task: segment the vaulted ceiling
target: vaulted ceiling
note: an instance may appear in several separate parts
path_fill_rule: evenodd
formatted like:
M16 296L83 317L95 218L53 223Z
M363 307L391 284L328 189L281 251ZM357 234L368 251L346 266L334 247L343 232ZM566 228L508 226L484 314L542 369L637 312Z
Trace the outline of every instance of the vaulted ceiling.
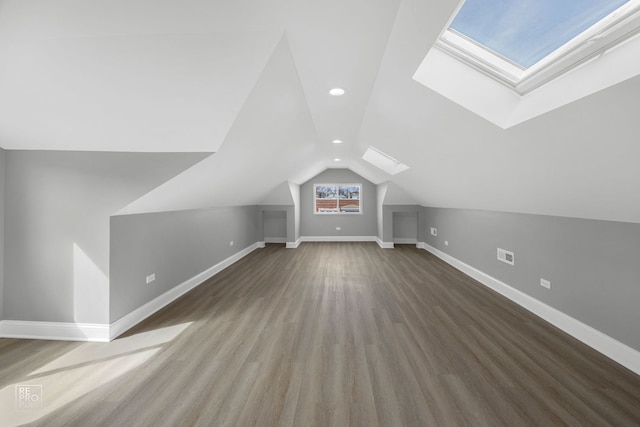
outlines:
M489 122L411 79L414 73L455 10L459 1L391 0L104 0L1 0L0 5L0 146L6 149L143 152L207 152L213 154L159 186L123 210L128 213L259 203L288 181L302 183L328 167L346 167L376 183L388 181L422 205L504 211L640 222L639 120L640 78L636 77L505 130ZM392 177L360 159L368 146L374 146L410 166L408 170ZM346 95L334 98L327 93L333 87L344 87Z

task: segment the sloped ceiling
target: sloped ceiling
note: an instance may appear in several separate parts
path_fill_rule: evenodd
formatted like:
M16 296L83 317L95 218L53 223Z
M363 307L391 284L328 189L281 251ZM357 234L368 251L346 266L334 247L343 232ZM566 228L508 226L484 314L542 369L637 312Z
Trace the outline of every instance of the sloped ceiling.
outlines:
M283 37L262 73L260 78L236 119L220 151L142 197L124 209L119 213L133 213L235 205L248 205L258 203L277 186L286 180L291 172L306 168L310 159L316 161L320 154L315 141L315 132L302 89L298 82L296 71L286 38Z
M426 206L467 208L640 222L640 174L638 170L640 122L637 118L640 79L635 78L504 131L411 79L414 72L457 6L458 0L329 0L324 2L285 0L122 0L87 2L83 0L5 0L0 5L0 145L7 149L174 152L203 151L216 153L129 205L121 213L142 212L259 203L286 181L301 183L328 167L346 167L375 183L391 181L409 197ZM411 167L393 178L360 159L370 144ZM327 91L336 86L347 90L343 97L330 97ZM337 137L345 143L330 144Z

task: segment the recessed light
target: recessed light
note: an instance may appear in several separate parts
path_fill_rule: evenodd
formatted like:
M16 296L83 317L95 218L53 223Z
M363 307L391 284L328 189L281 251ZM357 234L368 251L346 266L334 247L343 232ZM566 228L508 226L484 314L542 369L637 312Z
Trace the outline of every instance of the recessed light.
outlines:
M345 91L344 89L340 88L334 88L329 91L329 93L330 95L335 96L340 96L344 95Z
M335 139L331 141L332 143L337 144L341 144L343 141L339 139Z
M342 160L339 158L334 158L333 161L335 162L339 162Z

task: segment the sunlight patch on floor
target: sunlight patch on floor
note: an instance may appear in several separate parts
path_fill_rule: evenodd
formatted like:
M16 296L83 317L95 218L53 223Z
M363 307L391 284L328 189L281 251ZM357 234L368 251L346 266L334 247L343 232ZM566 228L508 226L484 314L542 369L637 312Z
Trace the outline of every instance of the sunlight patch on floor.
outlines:
M161 345L174 339L190 326L191 322L158 329L115 340L109 343L84 343L33 372L18 381L3 387L0 391L0 426L7 427L16 426L35 421L143 364L161 350ZM29 395L24 395L24 385L31 386Z

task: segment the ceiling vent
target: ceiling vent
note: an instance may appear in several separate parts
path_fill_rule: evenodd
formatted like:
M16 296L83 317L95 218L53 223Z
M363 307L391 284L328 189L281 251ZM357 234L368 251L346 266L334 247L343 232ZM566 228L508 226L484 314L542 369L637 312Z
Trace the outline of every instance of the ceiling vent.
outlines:
M375 148L370 146L363 155L363 159L368 162L389 174L394 175L409 169L409 166L404 164Z

